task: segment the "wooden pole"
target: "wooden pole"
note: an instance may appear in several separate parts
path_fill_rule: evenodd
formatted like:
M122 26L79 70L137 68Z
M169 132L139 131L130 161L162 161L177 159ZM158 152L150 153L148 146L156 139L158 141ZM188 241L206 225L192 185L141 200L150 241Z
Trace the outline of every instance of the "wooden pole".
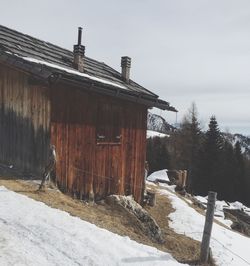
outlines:
M185 188L186 186L187 172L187 170L183 170L183 174L182 183L182 187Z
M149 203L148 201L149 206L150 206L154 207L156 204L156 196L155 192L153 192L147 191L147 192L149 199Z
M208 262L209 254L209 247L210 241L214 215L215 203L217 194L216 192L212 192L210 191L208 195L207 209L206 214L206 218L205 223L202 240L201 246L200 257L200 262L202 263L206 263Z

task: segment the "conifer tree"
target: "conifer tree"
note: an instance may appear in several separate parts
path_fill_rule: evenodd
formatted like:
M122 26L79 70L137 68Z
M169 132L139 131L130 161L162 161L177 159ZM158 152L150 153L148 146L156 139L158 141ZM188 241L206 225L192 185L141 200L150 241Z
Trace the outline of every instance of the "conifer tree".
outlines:
M222 181L223 183L222 176L222 157L223 141L221 133L219 129L217 121L214 115L210 119L209 127L205 135L205 140L202 151L201 158L202 156L202 161L200 170L201 170L198 182L197 192L201 194L206 195L209 190L216 191L219 193L219 198L221 192L220 188L223 186Z
M220 191L221 197L226 200L231 201L235 201L236 199L236 187L239 185L236 185L236 171L237 167L236 164L236 160L233 145L227 140L225 140L223 146L222 167L221 184L223 184L224 185L216 189Z
M235 176L235 191L237 200L244 202L246 202L247 194L246 188L247 184L245 176L245 167L244 158L241 150L241 146L239 141L237 141L234 148L235 160L236 161L235 166L236 171Z
M250 170L250 159L246 155L242 153L240 142L236 142L234 147L232 143L234 138L229 134L225 133L221 133L215 116L211 116L207 132L202 132L198 119L197 110L195 104L193 103L184 118L179 129L171 133L170 137L164 138L157 137L148 139L147 144L147 158L150 168L150 172L156 171L164 168L180 170L188 169L187 192L206 196L209 190L218 192L218 198L230 201L240 201L248 205L250 205Z
M179 130L178 134L179 140L178 144L179 154L178 162L179 162L178 169L184 169L188 170L187 190L192 193L195 189L195 183L198 176L199 152L202 140L202 134L199 121L198 120L198 114L197 109L195 103L192 104L188 112L184 118Z

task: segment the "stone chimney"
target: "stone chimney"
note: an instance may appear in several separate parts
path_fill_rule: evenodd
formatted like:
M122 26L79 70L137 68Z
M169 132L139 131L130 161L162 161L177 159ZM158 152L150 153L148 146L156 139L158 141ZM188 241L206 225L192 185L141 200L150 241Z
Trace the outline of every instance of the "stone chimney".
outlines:
M85 46L81 45L82 33L82 29L80 26L78 29L78 42L75 46L74 44L73 56L74 54L74 68L81 72L84 72L84 60L85 50Z
M131 58L127 56L123 56L122 58L121 56L121 62L122 74L121 72L122 76L122 79L127 83L129 83L130 77L131 60Z

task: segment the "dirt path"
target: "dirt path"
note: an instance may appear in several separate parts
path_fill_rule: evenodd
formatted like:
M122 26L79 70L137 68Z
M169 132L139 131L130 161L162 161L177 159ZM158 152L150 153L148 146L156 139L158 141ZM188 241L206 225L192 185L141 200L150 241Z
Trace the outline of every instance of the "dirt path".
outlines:
M158 223L162 230L165 242L164 244L159 244L154 242L144 235L137 225L132 223L121 211L112 208L106 204L91 204L77 200L75 200L55 189L48 189L44 192L37 192L38 184L31 182L20 180L11 179L11 178L6 179L0 178L0 185L4 186L9 189L28 196L36 200L41 201L54 208L60 209L91 223L95 224L100 227L123 236L128 236L132 239L138 242L155 247L163 251L169 252L180 262L192 263L199 258L199 242L185 236L177 234L168 227L168 215L173 211L174 211L169 200L164 196L157 194L156 199L157 203L155 207L145 207L148 211Z

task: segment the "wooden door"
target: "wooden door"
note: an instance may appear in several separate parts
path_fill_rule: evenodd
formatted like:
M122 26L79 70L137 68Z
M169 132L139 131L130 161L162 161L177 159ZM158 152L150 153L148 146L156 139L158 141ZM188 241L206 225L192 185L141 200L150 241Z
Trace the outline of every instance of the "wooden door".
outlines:
M108 195L118 193L119 189L119 185L121 177L122 162L121 149L121 143L122 139L121 132L122 107L110 102L100 102L98 105L96 127L96 147L95 162L94 185L94 193L97 199L102 198Z

